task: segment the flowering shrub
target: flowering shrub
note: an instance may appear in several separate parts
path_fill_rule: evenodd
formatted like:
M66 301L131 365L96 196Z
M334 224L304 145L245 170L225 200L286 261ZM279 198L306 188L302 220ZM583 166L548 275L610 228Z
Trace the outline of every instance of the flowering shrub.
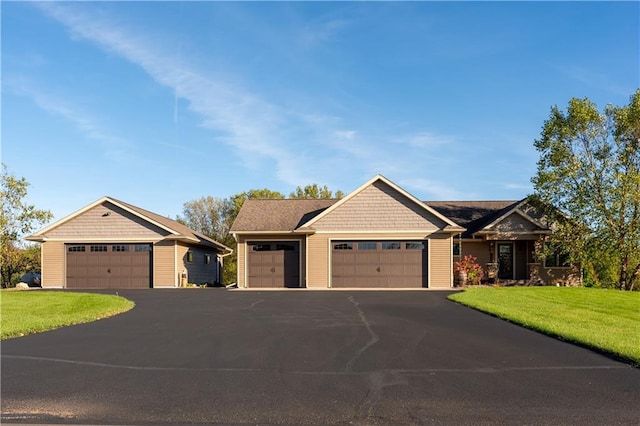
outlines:
M482 267L477 262L477 258L472 255L466 255L459 261L454 263L454 272L458 273L461 271L465 274L469 284L479 284L484 272Z

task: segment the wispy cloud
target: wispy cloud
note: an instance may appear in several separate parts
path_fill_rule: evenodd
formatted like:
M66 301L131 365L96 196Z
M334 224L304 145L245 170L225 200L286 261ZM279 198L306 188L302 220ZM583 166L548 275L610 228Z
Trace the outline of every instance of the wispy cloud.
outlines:
M440 149L444 145L450 144L453 140L453 138L449 136L436 134L429 132L421 132L413 134L400 136L392 140L392 141L399 144L403 144L418 148L436 148Z
M121 164L128 163L133 159L132 144L128 141L105 130L103 125L97 119L86 112L86 108L81 108L76 105L72 105L68 100L64 100L38 87L34 83L22 78L5 79L5 87L15 94L29 98L44 111L61 118L72 124L83 136L98 143L108 158Z
M635 88L625 88L615 83L606 75L594 72L582 67L574 65L557 68L561 73L572 79L591 87L603 90L620 95L628 95Z
M349 20L342 19L332 19L330 20L324 21L316 25L304 27L297 38L299 43L306 48L312 48L322 43L324 43L336 37L338 33L350 24Z
M377 131L352 124L346 119L322 110L320 105L317 110L307 107L314 94L298 94L303 100L304 107L289 100L262 95L243 86L236 70L200 69L186 56L177 55L170 51L167 43L161 43L136 31L135 27L125 27L92 8L100 6L83 4L38 3L38 7L46 14L63 24L75 38L89 41L139 67L158 84L168 89L174 106L178 98L186 101L189 110L201 117L203 126L214 131L214 140L230 145L248 170L274 169L278 180L292 186L314 182L330 184L336 170L342 170L352 176L359 181L381 172L396 180L424 174L422 167L434 158L430 148L436 148L450 143L452 138L427 131L398 135L384 129L385 123L376 123ZM409 183L435 198L448 198L456 194L454 190L438 182L414 181ZM345 21L327 21L316 31L315 40L327 39L349 24ZM349 113L349 107L344 107L339 110ZM405 145L398 150L398 144Z

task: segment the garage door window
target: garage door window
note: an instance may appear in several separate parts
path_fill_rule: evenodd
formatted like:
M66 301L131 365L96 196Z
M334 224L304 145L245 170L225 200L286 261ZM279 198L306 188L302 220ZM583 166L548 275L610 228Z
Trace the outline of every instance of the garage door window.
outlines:
M149 252L151 251L151 247L152 246L144 244L146 245L135 245L134 250L136 252Z
M358 245L358 250L376 250L377 248L377 243L375 242L359 242Z
M276 250L281 251L279 250L290 251L294 251L296 248L297 247L293 244L276 244Z
M253 244L252 249L254 251L271 251L271 244L267 243L268 244Z
M107 246L105 245L93 245L91 246L90 247L90 251L93 252L107 252Z
M68 248L68 252L85 252L85 246L83 245L79 246L69 246Z
M402 245L398 242L382 242L382 250L400 250L401 246Z
M129 250L129 245L113 245L112 248L112 252L128 252Z
M424 243L416 242L408 242L405 247L407 251L408 250L424 250L425 246Z
M333 245L334 250L352 250L353 248L353 244L351 243L337 243Z

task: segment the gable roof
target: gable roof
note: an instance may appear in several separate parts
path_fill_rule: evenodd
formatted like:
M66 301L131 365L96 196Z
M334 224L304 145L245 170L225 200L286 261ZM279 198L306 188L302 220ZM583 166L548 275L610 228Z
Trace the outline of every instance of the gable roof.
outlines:
M167 238L180 240L206 246L213 247L222 252L226 251L232 253L232 249L198 232L193 230L177 221L154 213L136 206L129 204L108 196L105 196L77 211L29 236L25 239L32 241L46 241L45 234L57 227L73 219L99 205L106 203L112 204L138 217L147 222L167 231L171 235Z
M231 228L231 233L240 233L244 231L259 232L292 232L299 228L305 223L312 219L340 200L334 199L250 199L245 201Z
M436 210L467 229L462 235L462 238L471 238L473 234L483 228L505 212L510 210L519 203L519 201L507 200L501 201L425 201L423 202Z
M538 227L542 231L546 231L549 229L537 220L528 215L520 209L525 203L529 201L529 196L523 199L516 201L511 200L497 201L425 201L425 203L451 218L461 225L467 228L467 231L462 234L462 238L471 238L478 232L494 231L487 229L499 223L506 218L513 214L517 214Z
M461 231L464 229L450 219L440 213L422 202L409 193L381 175L377 175L352 192L312 218L300 226L302 228L307 228L317 221L326 216L339 207L347 202L368 187L379 181L387 185L412 202L419 208L435 216L447 224L444 230L454 230Z

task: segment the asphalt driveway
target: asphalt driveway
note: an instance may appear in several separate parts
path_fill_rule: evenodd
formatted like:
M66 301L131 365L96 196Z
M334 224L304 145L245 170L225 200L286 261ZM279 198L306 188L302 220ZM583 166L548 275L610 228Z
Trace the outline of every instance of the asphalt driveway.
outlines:
M181 423L274 424L640 424L640 371L582 348L549 338L450 302L444 292L378 292L304 291L266 292L186 289L123 291L118 293L137 302L132 311L109 319L2 342L1 374L2 422L109 424Z

